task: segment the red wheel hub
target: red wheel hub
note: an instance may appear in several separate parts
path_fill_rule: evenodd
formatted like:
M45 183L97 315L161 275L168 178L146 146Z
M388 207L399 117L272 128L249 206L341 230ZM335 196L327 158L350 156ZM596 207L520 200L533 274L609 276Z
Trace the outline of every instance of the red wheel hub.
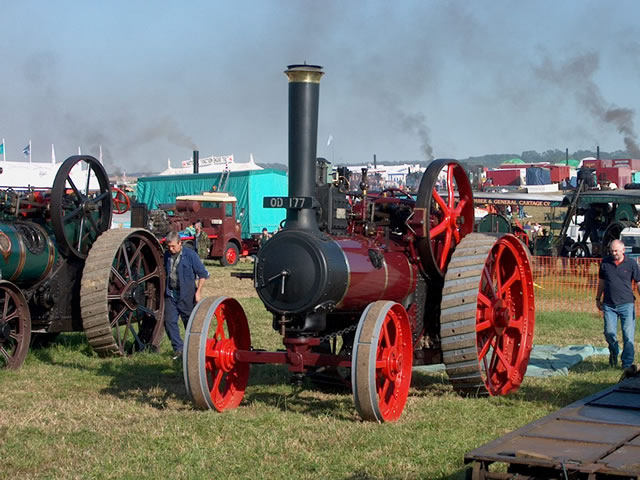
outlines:
M226 253L226 258L228 263L231 264L235 264L237 258L235 250L233 248L229 248Z
M228 338L224 338L217 341L214 339L207 340L207 356L213 360L213 367L224 372L230 372L234 367L236 363L235 358L235 354L237 348L233 339Z

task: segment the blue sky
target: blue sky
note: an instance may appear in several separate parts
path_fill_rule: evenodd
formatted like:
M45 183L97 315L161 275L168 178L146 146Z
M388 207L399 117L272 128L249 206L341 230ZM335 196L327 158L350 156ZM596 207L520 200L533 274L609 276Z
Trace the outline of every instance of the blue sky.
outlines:
M59 160L81 150L96 155L101 144L108 168L129 171L162 170L170 157L174 166L198 148L201 156L234 154L237 161L247 161L251 151L258 163L287 162L287 83L283 72L288 64L305 62L322 65L326 72L320 87L319 154L336 163L363 163L376 154L379 162L425 160L428 156L458 158L476 155L555 149L625 149L625 136L633 145L640 102L640 2L626 1L352 1L266 0L223 2L205 1L1 1L0 52L3 69L0 79L0 137L5 138L8 160L23 159L22 149L31 138L34 161L49 161L52 142Z

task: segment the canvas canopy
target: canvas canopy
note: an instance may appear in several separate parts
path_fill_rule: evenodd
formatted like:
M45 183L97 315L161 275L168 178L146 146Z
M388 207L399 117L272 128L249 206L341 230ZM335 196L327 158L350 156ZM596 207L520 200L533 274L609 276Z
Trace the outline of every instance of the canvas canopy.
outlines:
M280 223L286 216L286 210L282 208L263 208L263 196L288 196L288 182L286 172L272 169L259 170L236 172L231 172L227 181L225 190L234 196L237 200L237 212L245 211L240 218L242 229L242 237L247 238L253 233L260 233L263 227L272 232L277 229ZM161 204L175 203L176 197L186 195L199 195L205 192L210 192L220 184L221 173L197 174L144 177L139 178L136 193L137 201L146 204L149 209L156 209Z
M526 169L526 185L544 185L551 184L551 175L549 170L537 167L531 167Z

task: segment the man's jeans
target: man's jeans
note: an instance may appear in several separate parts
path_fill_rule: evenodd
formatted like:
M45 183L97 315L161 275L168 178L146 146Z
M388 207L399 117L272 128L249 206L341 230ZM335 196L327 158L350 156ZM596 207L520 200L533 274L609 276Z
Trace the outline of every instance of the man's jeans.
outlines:
M628 303L624 304L614 305L603 304L604 324L604 336L609 346L610 354L617 358L619 353L619 347L617 337L617 328L618 318L620 318L622 334L623 334L623 349L621 359L622 367L625 368L633 364L634 356L635 311L635 307L634 303Z

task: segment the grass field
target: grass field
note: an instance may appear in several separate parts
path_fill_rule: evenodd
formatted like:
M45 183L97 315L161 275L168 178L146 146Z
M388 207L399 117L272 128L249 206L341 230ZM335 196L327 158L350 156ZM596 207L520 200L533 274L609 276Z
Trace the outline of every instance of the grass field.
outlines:
M159 354L144 353L125 359L101 359L94 356L82 333L61 335L51 347L30 351L22 370L0 372L0 478L165 479L245 478L286 479L464 479L463 453L580 398L616 383L621 372L608 367L606 357L593 357L571 369L569 376L549 379L526 379L519 392L504 398L461 398L453 392L444 374L414 373L410 396L403 415L397 423L380 425L362 422L357 416L350 393L327 393L310 389L300 391L288 385L287 369L279 366L253 366L245 399L239 408L222 414L192 409L183 382L181 365L172 361L168 339L164 339ZM254 347L279 348L281 338L270 329L271 320L248 281L228 278L229 269L208 266L213 275L206 288L207 295L230 294L239 298L249 317ZM601 321L596 315L564 313L540 313L537 318L535 344L604 344ZM251 269L246 263L238 268Z

